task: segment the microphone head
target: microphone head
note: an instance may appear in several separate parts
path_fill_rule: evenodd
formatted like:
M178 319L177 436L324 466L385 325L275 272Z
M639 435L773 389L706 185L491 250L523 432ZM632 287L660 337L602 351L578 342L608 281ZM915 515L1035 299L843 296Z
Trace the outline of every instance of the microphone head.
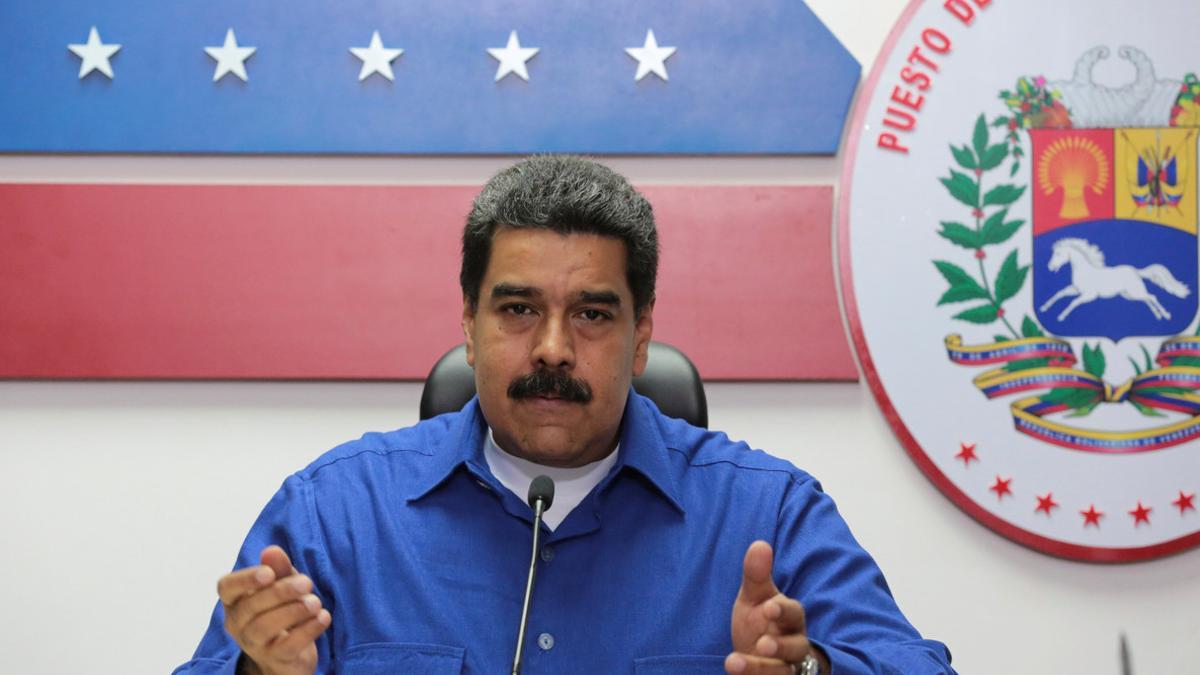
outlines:
M543 512L549 510L553 502L555 487L553 480L549 477L545 475L539 475L533 479L529 489L527 500L530 506L536 510L536 502L540 500L544 502Z

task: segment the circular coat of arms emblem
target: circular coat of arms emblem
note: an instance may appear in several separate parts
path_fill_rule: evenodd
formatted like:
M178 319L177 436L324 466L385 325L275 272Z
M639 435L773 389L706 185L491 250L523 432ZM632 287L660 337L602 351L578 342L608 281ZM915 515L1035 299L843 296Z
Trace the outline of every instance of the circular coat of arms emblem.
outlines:
M1200 58L1192 35L1200 20L1200 2L1153 0L1137 4L1073 0L1045 3L1032 0L914 0L905 11L860 93L848 139L838 212L838 272L854 345L873 392L909 454L936 486L969 515L1007 538L1055 556L1102 562L1135 561L1177 552L1200 543L1200 298L1198 190L1200 186Z

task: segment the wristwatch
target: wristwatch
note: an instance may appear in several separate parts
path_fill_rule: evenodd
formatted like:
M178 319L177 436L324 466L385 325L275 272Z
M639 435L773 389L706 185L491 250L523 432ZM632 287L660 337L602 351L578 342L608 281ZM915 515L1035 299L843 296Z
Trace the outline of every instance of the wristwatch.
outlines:
M809 652L804 658L796 667L796 675L822 675L820 666L818 660Z

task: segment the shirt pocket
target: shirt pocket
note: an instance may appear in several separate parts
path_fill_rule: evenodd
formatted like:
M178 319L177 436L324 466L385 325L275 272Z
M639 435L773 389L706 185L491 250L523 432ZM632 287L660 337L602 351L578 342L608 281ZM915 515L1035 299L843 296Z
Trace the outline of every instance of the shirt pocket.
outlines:
M350 647L339 660L337 671L354 675L393 675L397 673L412 675L456 675L462 672L465 648L426 644L400 643L370 643Z
M714 655L671 655L641 658L634 661L634 672L638 675L717 675L725 673L724 667L725 657Z

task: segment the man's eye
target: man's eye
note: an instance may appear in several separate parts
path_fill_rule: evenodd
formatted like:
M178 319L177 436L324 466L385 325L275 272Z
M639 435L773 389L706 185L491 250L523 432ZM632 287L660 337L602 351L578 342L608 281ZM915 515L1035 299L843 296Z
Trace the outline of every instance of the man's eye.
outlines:
M514 315L521 316L529 314L532 310L529 306L522 304L513 304L505 307L506 311Z
M601 321L609 318L608 313L594 309L587 309L580 313L587 321L592 322Z

